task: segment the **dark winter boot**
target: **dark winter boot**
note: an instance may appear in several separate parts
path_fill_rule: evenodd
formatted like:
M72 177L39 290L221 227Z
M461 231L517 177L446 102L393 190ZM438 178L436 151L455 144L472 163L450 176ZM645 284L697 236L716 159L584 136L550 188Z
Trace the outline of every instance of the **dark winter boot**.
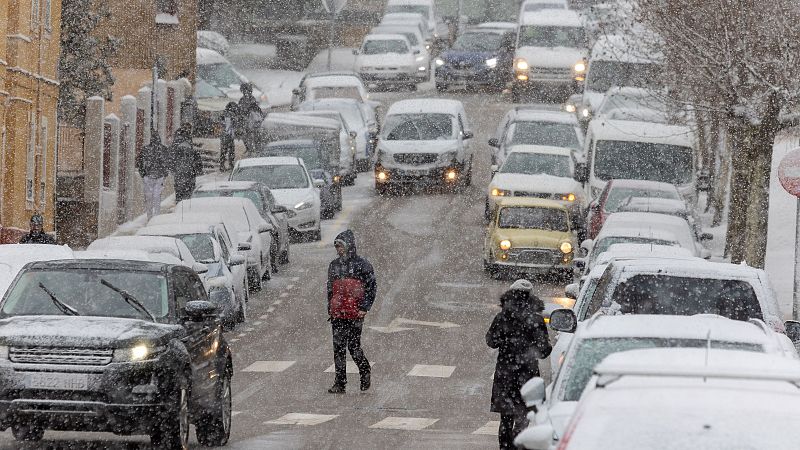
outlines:
M360 390L362 391L366 391L370 388L371 384L371 375L368 371L367 373L361 375L360 386Z
M345 386L341 384L335 384L330 388L329 388L327 392L331 394L344 394L345 392Z

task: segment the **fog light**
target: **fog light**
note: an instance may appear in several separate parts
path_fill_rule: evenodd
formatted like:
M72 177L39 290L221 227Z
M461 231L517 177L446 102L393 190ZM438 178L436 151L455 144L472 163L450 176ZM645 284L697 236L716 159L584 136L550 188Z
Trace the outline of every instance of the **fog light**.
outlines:
M518 74L517 77L518 80L523 81L527 81L528 79L528 75L522 74Z
M428 69L424 66L420 66L419 68L418 66L418 71L423 72L427 70Z
M388 178L386 173L381 171L377 173L377 179L382 182L382 181L386 181L387 179Z
M502 260L506 260L508 259L508 255L504 253L500 255L500 259Z
M336 183L339 183L341 180L341 176L339 175L337 175L333 177L333 181Z
M576 109L576 106L572 104L566 104L564 107L565 111L569 113L575 113Z

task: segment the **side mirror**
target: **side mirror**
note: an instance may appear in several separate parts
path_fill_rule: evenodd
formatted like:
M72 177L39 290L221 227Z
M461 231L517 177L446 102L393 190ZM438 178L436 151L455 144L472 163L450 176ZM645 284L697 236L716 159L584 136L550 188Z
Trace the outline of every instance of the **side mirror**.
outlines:
M217 306L209 301L201 300L188 301L184 309L190 321L199 322L203 322L217 317Z
M583 251L587 254L592 250L593 244L594 243L592 239L587 239L582 242L580 246Z
M415 50L414 49L413 54L417 55L421 53L420 50Z
M380 131L378 126L376 123L372 122L368 124L368 129L369 133L373 135L377 135L379 132Z
M700 251L700 257L704 259L709 260L711 257L712 256L711 251L705 248L702 248Z
M576 164L574 178L577 181L581 183L586 183L589 178L589 172L587 164L581 162Z
M350 131L349 136L354 139L357 137L357 133L354 131Z
M299 96L301 92L299 88L295 88L291 90L293 95L297 95Z
M496 173L499 169L499 166L497 164L493 164L490 169L491 169L492 174Z
M321 189L322 188L325 186L325 181L321 179L314 179L313 183L314 187Z
M192 270L196 273L199 274L203 274L208 272L209 270L208 266L204 264L195 262L192 266Z
M586 258L583 257L573 258L573 263L574 267L580 271L584 271L586 267L586 262L587 262Z
M286 213L289 211L288 210L285 206L279 205L274 206L271 211L274 214L282 213Z
M527 407L539 406L544 402L546 393L544 380L540 377L534 377L529 380L520 388L520 392L524 400Z
M554 311L550 314L549 324L551 328L559 332L574 333L577 326L577 317L571 309L566 309L562 308Z
M252 250L252 246L250 243L246 242L242 242L238 244L238 251L248 251Z
M544 424L526 428L515 438L514 443L516 446L528 449L539 450L548 450L551 446L553 441L554 431L553 427L548 424Z
M236 255L231 255L228 262L229 266L235 266L245 264L246 260L245 256L238 254L234 254Z
M499 140L496 138L490 138L488 141L488 145L495 148L499 148L500 147Z
M463 134L463 139L466 140L471 139L474 137L474 133L471 131L464 131Z
M580 287L578 283L572 283L565 286L565 297L576 300L578 296Z
M702 242L709 241L713 240L714 237L713 234L709 233L703 233L699 236L699 240Z
M264 223L260 225L259 224L258 231L260 233L264 233L273 231L273 227L268 223Z
M784 324L786 330L786 334L790 341L795 345L800 344L800 322L792 320L787 320Z

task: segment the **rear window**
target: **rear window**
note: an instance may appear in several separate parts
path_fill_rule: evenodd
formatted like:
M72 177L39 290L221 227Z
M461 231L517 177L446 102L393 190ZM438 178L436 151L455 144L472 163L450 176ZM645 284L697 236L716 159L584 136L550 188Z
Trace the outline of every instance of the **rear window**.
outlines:
M616 286L611 299L611 304L604 304L623 314L687 315L704 314L715 314L732 319L745 321L751 318L763 319L760 304L753 288L747 281L719 279L682 277L666 275L647 275L643 274L634 276Z
M607 197L603 206L604 210L608 212L617 212L622 204L626 203L631 197L642 198L657 198L678 200L680 199L676 191L667 191L651 189L637 188L612 188Z

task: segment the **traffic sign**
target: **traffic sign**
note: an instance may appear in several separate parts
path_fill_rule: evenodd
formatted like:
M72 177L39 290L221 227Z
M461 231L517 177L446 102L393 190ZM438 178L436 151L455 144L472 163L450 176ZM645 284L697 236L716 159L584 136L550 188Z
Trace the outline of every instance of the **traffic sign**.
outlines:
M347 0L322 0L323 6L328 13L337 14L346 6Z
M779 180L782 186L788 193L797 197L800 197L800 148L792 151L785 155L778 167L778 174Z

